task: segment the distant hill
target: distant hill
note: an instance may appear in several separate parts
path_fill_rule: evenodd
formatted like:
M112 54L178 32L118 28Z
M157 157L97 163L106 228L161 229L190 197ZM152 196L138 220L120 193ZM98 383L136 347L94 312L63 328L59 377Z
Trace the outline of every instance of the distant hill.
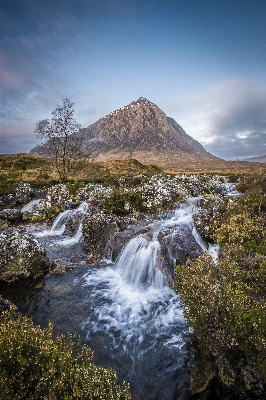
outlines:
M266 155L261 156L253 157L252 157L244 159L241 161L255 162L262 163L266 163Z

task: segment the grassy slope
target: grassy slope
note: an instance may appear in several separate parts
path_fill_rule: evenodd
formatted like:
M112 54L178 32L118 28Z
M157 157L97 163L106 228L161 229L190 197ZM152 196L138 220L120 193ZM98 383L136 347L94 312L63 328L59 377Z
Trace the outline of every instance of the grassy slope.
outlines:
M10 193L14 188L14 184L21 181L29 183L36 187L42 188L58 182L58 176L53 165L52 159L46 159L41 157L28 154L13 154L15 155L2 154L0 157L0 193ZM83 161L74 162L69 174L69 180L73 182L77 181L92 182L103 182L119 176L144 174L149 175L163 171L163 169L154 165L145 165L134 159L126 159L122 160L117 160L101 162ZM251 173L261 168L261 164L245 162L238 162L208 159L199 159L191 155L180 153L176 161L174 167L170 162L164 166L164 172L171 173L200 173L204 172L223 173L238 173L240 174ZM154 157L154 164L160 160Z

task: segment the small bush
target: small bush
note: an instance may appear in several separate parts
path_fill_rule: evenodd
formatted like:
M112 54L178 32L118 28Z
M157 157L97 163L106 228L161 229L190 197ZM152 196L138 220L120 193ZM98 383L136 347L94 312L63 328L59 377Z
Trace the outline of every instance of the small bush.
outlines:
M39 158L28 155L24 155L22 156L21 156L14 161L13 167L17 170L24 170L32 169L38 167L39 167L45 164L45 161Z
M117 383L117 376L114 370L97 366L91 361L93 353L87 346L81 347L78 343L74 345L74 337L70 335L66 337L58 337L53 339L53 327L51 323L46 329L42 329L38 326L34 326L30 318L15 314L15 309L3 312L0 327L0 400L7 400L38 399L53 400L76 399L101 400L119 399L124 400L130 399L129 387L124 382L120 387Z
M126 193L114 192L110 196L104 203L103 208L106 213L121 215L125 215L129 214L133 212L141 212L145 211L143 204L142 196L138 193L130 192Z

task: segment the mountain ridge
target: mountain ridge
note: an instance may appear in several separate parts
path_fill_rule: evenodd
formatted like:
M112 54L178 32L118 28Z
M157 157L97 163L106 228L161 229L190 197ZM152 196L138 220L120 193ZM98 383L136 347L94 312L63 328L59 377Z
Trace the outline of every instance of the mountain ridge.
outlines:
M255 162L262 163L266 163L266 155L262 155L264 156L256 156L243 159L241 161Z

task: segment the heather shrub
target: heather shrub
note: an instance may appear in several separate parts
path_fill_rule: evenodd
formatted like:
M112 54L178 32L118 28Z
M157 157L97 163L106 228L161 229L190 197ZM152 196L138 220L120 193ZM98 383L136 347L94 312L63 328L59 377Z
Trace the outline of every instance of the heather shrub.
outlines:
M177 266L176 288L180 291L186 317L196 339L202 356L211 356L218 360L220 356L229 360L231 371L232 369L237 377L241 372L241 365L249 366L262 381L266 383L266 212L266 177L262 176L244 177L240 183L241 189L245 192L237 201L229 205L218 221L214 221L215 227L213 236L221 248L219 260L216 264L207 253L185 266Z
M3 312L0 324L0 400L37 399L45 399L49 400L60 399L101 399L105 400L130 399L129 388L124 382L120 387L117 382L117 376L114 370L97 366L92 362L92 351L86 346L81 347L76 338L70 335L53 339L53 327L51 322L46 329L42 329L38 326L34 326L30 318L15 314L15 309Z
M184 307L184 312L189 324L198 343L199 350L203 356L214 355L216 359L221 355L225 356L231 361L231 367L237 371L240 362L249 365L256 370L257 375L266 382L266 310L265 301L266 297L265 288L265 261L257 260L251 268L243 267L230 259L233 254L228 254L220 263L215 264L209 255L203 255L189 265L177 267L177 289L181 292L181 296Z

